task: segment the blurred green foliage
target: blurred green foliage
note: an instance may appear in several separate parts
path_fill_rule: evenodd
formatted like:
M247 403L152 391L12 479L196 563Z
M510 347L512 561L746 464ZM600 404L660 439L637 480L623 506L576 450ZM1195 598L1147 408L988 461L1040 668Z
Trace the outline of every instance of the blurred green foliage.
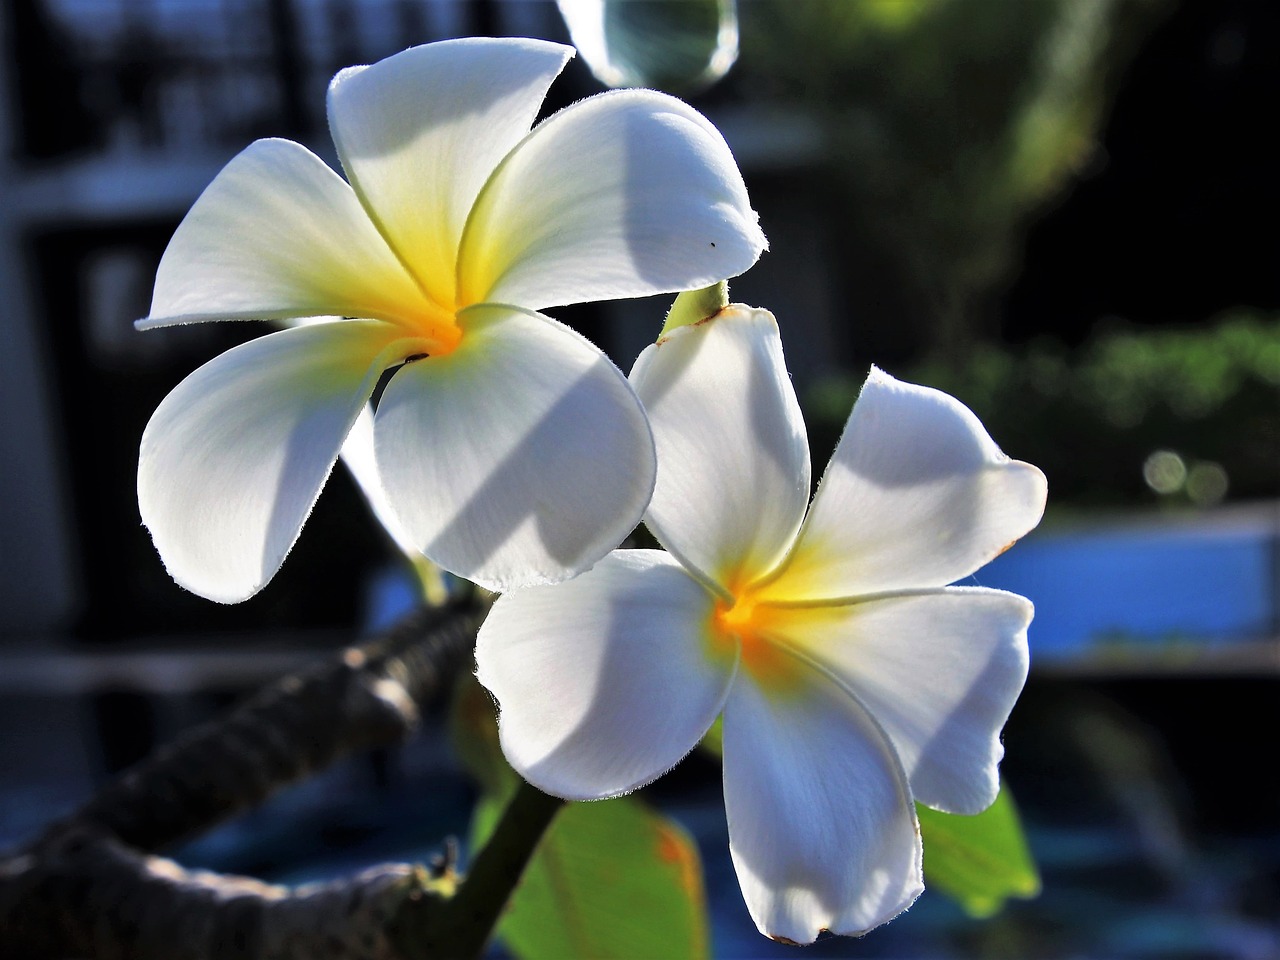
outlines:
M743 53L737 77L755 104L775 102L819 117L826 135L822 171L831 189L832 262L848 264L844 302L882 337L898 336L901 350L913 352L923 345L942 354L994 332L995 300L1017 267L1023 232L1031 218L1095 160L1096 140L1124 67L1167 3L1162 0L1037 0L1033 2L986 2L970 0L759 0L741 6Z
M1161 478L1181 461L1189 477L1224 474L1225 495L1233 500L1280 496L1280 317L1260 317L1243 310L1194 329L1142 330L1116 325L1075 350L1045 340L1017 350L985 344L968 351L963 363L930 361L894 373L950 392L973 409L1002 448L1012 456L1038 464L1048 474L1052 501L1057 506L1129 505L1156 502L1210 502L1217 497L1198 498L1195 483L1163 483ZM835 440L860 387L860 380L841 377L822 382L806 397L816 455Z

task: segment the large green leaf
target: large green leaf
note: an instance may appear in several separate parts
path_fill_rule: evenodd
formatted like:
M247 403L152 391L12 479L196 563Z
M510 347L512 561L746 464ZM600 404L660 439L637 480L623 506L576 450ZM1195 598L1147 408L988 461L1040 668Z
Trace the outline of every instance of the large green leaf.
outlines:
M573 957L612 958L707 957L709 936L700 860L693 842L682 829L632 796L599 802L570 804L558 815L515 891L497 933L514 955L525 960ZM475 833L482 837L492 830L505 805L499 797L488 794L478 806L473 824Z
M617 958L698 958L709 954L709 928L700 858L696 846L683 829L633 796L600 802L567 804L556 816L514 892L496 933L519 960L561 960L566 957ZM478 850L492 833L518 781L499 749L492 701L471 677L457 695L451 719L453 738L464 763L482 786L482 796L472 816L471 847Z
M1040 892L1040 878L1026 842L1015 804L1009 790L1003 787L994 804L976 816L964 816L942 813L917 804L924 846L924 868L927 887L944 893L957 901L970 916L987 917L999 911L1009 897L1030 898Z

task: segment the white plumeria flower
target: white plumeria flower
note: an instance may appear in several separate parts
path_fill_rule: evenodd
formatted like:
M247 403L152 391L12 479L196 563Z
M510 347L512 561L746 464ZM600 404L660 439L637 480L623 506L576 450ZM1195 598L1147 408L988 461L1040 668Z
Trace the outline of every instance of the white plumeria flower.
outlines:
M738 170L724 139L704 117L680 101L648 90L619 91L587 98L530 128L548 87L573 53L571 47L534 40L465 39L427 45L336 75L327 94L330 125L348 183L308 150L287 140L259 140L235 157L203 193L177 230L160 263L151 311L139 328L210 320L332 318L293 326L234 348L191 374L159 406L142 437L138 483L141 514L172 577L213 601L235 602L255 594L276 572L295 540L353 424L387 369L400 366L381 396L375 423L377 474L399 534L440 565L492 589L562 580L588 568L633 529L650 497L655 471L652 439L641 407L623 374L585 338L537 311L556 305L701 287L749 268L765 246Z
M499 599L479 634L478 678L499 700L502 749L516 770L542 790L571 799L605 798L635 790L677 764L723 712L723 779L732 857L749 910L763 934L806 944L823 931L859 935L905 910L922 891L921 846L913 799L946 811L975 814L993 802L998 790L999 733L1025 680L1031 603L1005 591L948 585L973 573L1039 522L1047 488L1040 470L1004 456L971 412L947 395L872 370L807 515L810 480L807 438L771 313L735 305L698 325L680 327L641 354L630 377L649 413L658 449L658 483L645 522L667 550L619 550L572 583L517 591Z

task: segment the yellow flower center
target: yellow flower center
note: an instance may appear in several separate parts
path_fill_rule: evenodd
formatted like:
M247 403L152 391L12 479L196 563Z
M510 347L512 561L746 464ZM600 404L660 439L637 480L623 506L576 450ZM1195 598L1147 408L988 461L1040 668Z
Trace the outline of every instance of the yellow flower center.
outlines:
M434 323L428 329L424 337L427 343L427 354L432 357L440 357L449 355L457 348L463 337L463 332L454 320L446 324L442 323Z
M779 645L777 629L779 610L766 603L759 603L748 590L735 593L734 601L717 600L712 617L712 634L715 646L723 653L731 650L736 640L741 649L740 664L762 688L778 692L792 689L798 681L797 661Z
M422 352L431 357L447 356L457 348L463 337L463 332L456 320L456 314L432 303L411 311L406 311L399 320L402 325L407 327L421 339Z

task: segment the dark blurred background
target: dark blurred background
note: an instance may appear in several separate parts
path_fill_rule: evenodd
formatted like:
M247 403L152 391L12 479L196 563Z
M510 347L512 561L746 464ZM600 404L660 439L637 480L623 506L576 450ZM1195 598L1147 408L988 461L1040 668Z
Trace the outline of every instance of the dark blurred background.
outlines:
M654 68L647 81L685 95L721 127L738 157L773 248L731 293L777 314L821 469L869 364L949 390L976 410L1006 452L1046 469L1052 502L1043 528L975 580L1021 591L1037 602L1032 681L1007 730L1006 774L1024 809L1046 890L983 924L930 897L877 936L819 947L824 956L1280 957L1280 781L1272 740L1280 718L1280 180L1271 135L1280 102L1280 7L1263 0L744 0L738 7L739 61L710 87ZM399 567L345 473L336 471L283 570L260 596L233 608L207 603L171 583L139 522L134 491L137 443L151 410L185 374L259 328L246 323L136 333L163 248L182 214L227 160L257 136L292 136L334 163L324 117L324 89L336 69L449 35L524 35L569 40L556 5L535 0L7 0L0 23L0 452L0 842L14 842L179 729L315 652L331 649L388 615ZM290 878L413 850L465 828L466 784L405 828L414 777L452 775L447 747L431 742L334 772L329 785L284 795L293 834L270 811L190 854L217 866ZM666 299L557 310L627 367L660 327ZM746 929L714 821L703 826L719 956L773 953ZM548 111L602 88L581 57L553 87Z

